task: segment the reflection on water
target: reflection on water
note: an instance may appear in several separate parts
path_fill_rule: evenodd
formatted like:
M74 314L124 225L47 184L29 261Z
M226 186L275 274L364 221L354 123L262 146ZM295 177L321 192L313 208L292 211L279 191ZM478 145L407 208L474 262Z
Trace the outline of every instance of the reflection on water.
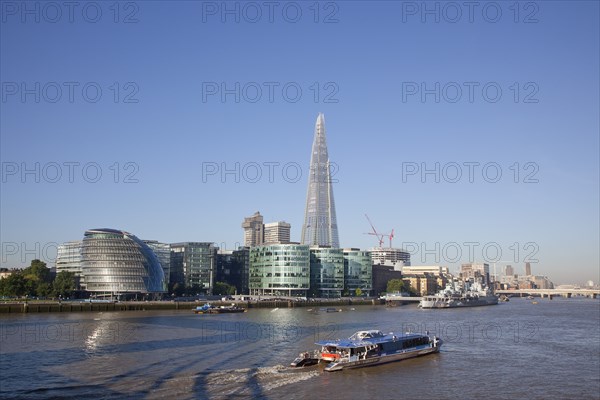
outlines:
M498 306L449 310L421 310L413 306L393 308L362 306L336 313L313 313L305 309L253 310L243 314L215 315L195 315L187 311L177 311L6 315L0 316L0 398L76 398L96 396L116 398L304 398L324 395L331 398L398 398L424 399L461 397L476 398L597 398L600 391L600 302L586 299L543 301L536 305L520 298ZM316 340L347 337L356 331L370 328L391 332L428 330L446 340L440 354L374 367L326 374L319 366L302 369L288 368L289 362L301 351L312 349Z

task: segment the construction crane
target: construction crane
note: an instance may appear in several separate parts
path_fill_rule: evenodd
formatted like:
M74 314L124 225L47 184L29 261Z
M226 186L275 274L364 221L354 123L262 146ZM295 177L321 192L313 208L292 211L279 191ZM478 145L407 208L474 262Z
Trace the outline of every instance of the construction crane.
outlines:
M390 248L394 247L392 245L394 236L394 232L393 228L390 234L381 234L377 232L375 228L367 214L364 215L367 219L372 229L372 232L366 233L365 234L373 235L377 237L379 243L379 247L382 248L383 246L384 241L384 237L388 237L389 238L389 242Z
M391 233L388 235L384 235L389 237L390 248L393 248L392 243L394 236L394 229L392 229Z
M372 229L372 232L364 233L366 234L373 235L377 237L379 244L379 248L383 247L384 238L383 240L384 235L379 234L376 230L374 226L369 218L367 214L365 214L365 216L367 219Z

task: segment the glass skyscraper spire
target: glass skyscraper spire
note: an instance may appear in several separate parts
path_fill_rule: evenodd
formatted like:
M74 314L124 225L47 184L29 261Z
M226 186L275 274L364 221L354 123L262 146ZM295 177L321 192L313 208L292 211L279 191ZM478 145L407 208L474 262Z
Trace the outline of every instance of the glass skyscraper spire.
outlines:
M324 116L321 112L317 118L312 148L304 223L302 230L302 244L324 246L339 247L339 239L332 185L331 168L327 150L324 120Z

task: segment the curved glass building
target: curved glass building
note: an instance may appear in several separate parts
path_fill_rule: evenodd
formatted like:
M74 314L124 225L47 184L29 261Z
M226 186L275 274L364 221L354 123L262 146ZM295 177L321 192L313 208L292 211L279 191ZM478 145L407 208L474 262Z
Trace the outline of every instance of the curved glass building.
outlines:
M310 258L308 245L292 244L273 244L253 247L250 249L249 262L249 286L251 295L306 296L310 286Z
M163 269L157 257L150 247L134 235L124 231L109 229L93 229L85 232L82 244L82 273L85 277L86 289L91 292L110 294L139 293L157 293L166 291Z

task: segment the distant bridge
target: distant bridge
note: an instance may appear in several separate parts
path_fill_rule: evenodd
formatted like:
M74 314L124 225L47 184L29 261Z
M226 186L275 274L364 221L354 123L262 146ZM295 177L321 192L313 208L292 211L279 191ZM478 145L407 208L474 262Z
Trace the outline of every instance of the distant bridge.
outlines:
M513 290L495 290L495 294L514 295L518 295L522 297L527 295L536 296L543 297L541 298L547 297L551 299L556 296L561 296L566 298L570 298L575 295L584 296L589 297L595 299L600 295L600 289L517 289Z

